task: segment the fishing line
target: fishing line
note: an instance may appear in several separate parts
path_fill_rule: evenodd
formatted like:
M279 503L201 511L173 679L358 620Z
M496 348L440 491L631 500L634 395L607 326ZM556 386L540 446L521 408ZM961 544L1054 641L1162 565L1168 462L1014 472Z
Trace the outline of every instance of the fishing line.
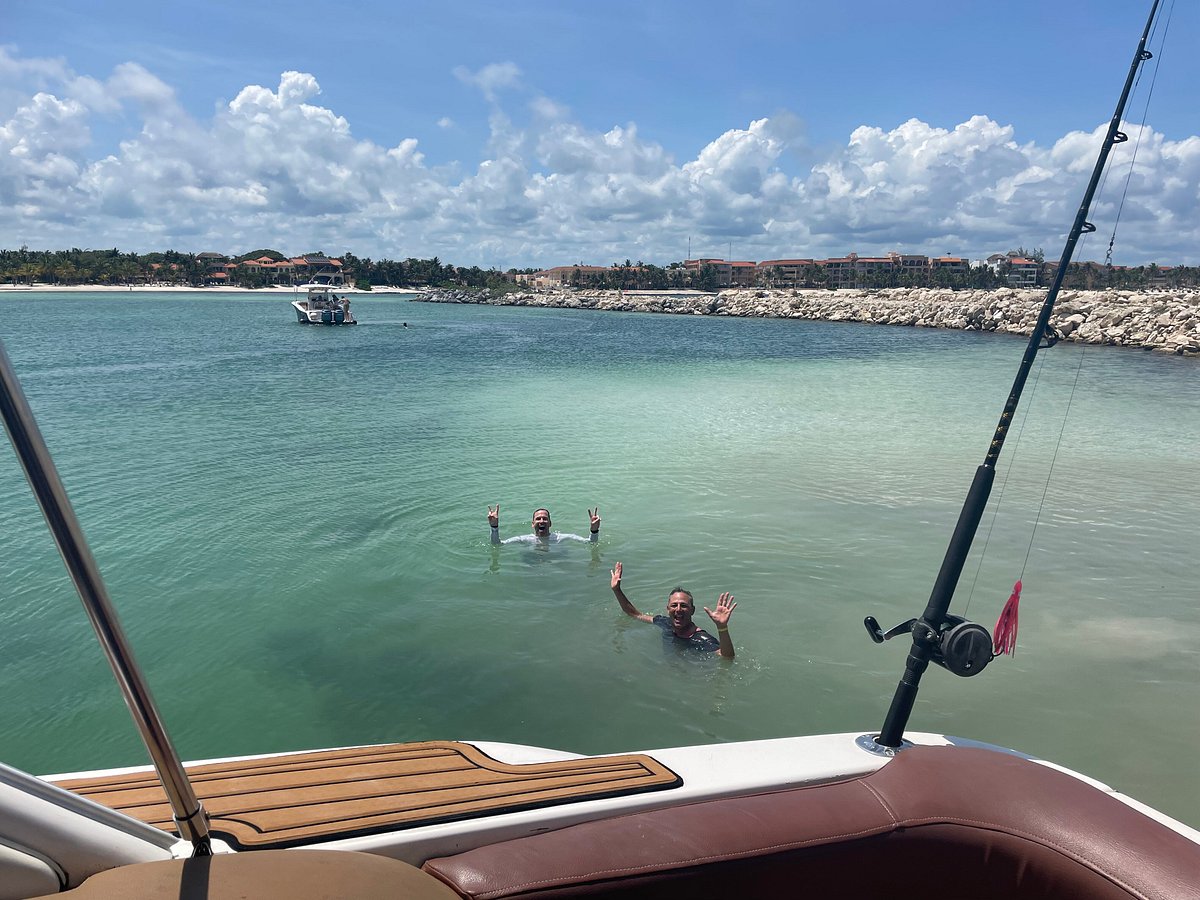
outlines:
M1137 138L1134 145L1106 256L1106 265L1111 265L1111 254L1121 213L1127 196L1138 151L1145 128L1149 108L1174 8L1174 0L1172 0L1163 27L1162 37L1155 58L1155 65L1150 79ZM1020 579L1023 580L1032 550L1059 452L1080 378L1087 349L1085 344L1081 342L1079 355L1072 387L1068 395L1058 438L1055 445L1045 483L1032 528L1029 544L1020 571ZM1140 85L1141 75L1140 71L1136 83Z
M1032 373L1033 379L1010 457L1002 479L979 557L975 573L964 607L964 616L969 609L987 553L988 545L1002 506L1007 483L1015 468L1025 427L1036 399L1037 389L1045 364L1046 356L1037 357ZM1030 536L1029 543L1022 566L1020 580L1024 578L1024 573L1036 535L1037 526L1048 490L1054 464L1066 425L1066 417L1080 376L1077 368L1075 383L1072 388L1058 441L1054 451L1044 487L1042 497ZM1087 244L1089 235L1085 233L1080 236L1077 246L1081 250ZM1107 172L1102 177L1098 193L1102 194ZM1080 358L1080 368L1082 364L1083 354L1081 349Z
M1058 439L1055 445L1043 491L1032 528L1028 547L1020 570L1020 580L1023 580L1036 535L1058 454L1061 447L1072 404L1078 385L1086 352L1086 345L1081 345L1075 376L1071 390L1068 395Z
M1045 358L1038 360L1028 402L1017 433L1009 464L1005 472L979 556L975 573L963 611L968 611L978 583L992 534L1002 506L1007 483L1015 467L1026 423L1033 404ZM1105 258L1105 267L1111 267L1111 257L1122 211L1124 207L1148 116L1148 112L1174 8L1172 0L1166 16L1143 108L1143 113L1134 145ZM1030 534L1030 538L1018 580L1023 581L1036 536L1063 437L1081 374L1087 346L1081 342L1079 357L1071 390L1068 395L1058 439L1055 445L1043 489ZM1110 169L1103 173L1097 193L1103 198ZM1080 236L1079 247L1081 251L1087 243L1089 235L1085 233ZM1144 70L1139 70L1134 83L1135 90L1140 84ZM1151 32L1151 41L1160 21L1156 19Z
M992 532L999 515L1008 481L1016 465L1025 426L1036 397L1037 388L1046 359L1042 357L1037 360L1032 384L1029 394L1029 401L1025 404L1019 427L1017 431L1007 467L1001 482L988 527L979 555L976 571L964 607L964 617L969 610L985 559Z
M1086 343L1081 342L1073 383L1068 395L1058 438L1055 444L1042 494L1031 530L1030 539L1020 571L1019 580L1023 581L1036 536L1058 455L1061 448L1073 401L1076 394L1087 350ZM1121 213L1126 199L1138 150L1145 127L1150 102L1153 92L1174 7L1174 0L1172 0L1163 28L1162 38L1155 56L1156 61L1148 88L1137 138L1135 142L1115 220L1106 258L1106 265L1111 265L1111 254ZM1107 172L1099 190L1102 195ZM1141 76L1140 71L1135 84L1140 84ZM1086 242L1087 235L1083 235L1082 243ZM1033 388L1036 392L1036 380Z
M1142 114L1127 173L1105 258L1105 267L1111 267L1111 259L1118 226L1130 185L1138 152L1144 133L1150 103L1161 63L1174 6L1174 0L1171 1L1163 27L1162 39L1159 44ZM1139 85L1144 71L1140 69L1134 86ZM1154 31L1159 23L1156 19Z

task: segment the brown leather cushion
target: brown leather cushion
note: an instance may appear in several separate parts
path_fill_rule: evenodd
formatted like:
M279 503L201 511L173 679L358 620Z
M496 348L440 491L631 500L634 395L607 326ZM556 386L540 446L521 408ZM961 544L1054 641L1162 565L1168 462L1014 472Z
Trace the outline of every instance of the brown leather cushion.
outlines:
M356 852L294 849L258 851L182 860L140 863L98 873L70 891L41 898L45 900L66 897L75 900L233 900L341 900L345 898L402 898L406 900L457 900L457 895L442 883L411 865L378 855Z
M908 897L929 900L1044 898L1103 900L1200 898L1200 847L1117 800L1065 774L1013 756L974 748L909 748L874 774L838 783L688 805L593 822L428 861L423 867L469 898L608 896L662 898L798 896L823 898Z

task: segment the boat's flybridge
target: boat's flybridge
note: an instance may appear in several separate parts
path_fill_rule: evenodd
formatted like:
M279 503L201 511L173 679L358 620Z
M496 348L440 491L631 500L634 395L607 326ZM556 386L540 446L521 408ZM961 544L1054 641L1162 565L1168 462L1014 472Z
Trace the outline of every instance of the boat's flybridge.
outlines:
M542 748L482 741L434 741L316 750L181 763L131 651L7 355L0 345L0 408L10 437L151 758L151 767L37 777L0 765L0 900L23 900L66 892L78 897L400 897L421 898L770 896L972 898L1200 898L1200 833L1085 777L1009 750L942 735L906 731L920 681L930 661L962 677L980 673L997 650L986 629L947 612L990 489L995 464L1033 357L1050 335L1050 312L1109 151L1123 137L1117 128L1159 4L1155 1L1100 158L995 434L972 486L923 614L884 632L872 617L865 621L872 640L912 637L904 673L881 730L642 751L595 757ZM293 304L299 315L335 313L336 285L312 284Z

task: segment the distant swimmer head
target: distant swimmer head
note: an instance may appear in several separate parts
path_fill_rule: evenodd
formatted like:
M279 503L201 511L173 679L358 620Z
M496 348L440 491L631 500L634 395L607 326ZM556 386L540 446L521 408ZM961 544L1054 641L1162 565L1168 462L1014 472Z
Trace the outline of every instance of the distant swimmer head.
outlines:
M533 533L539 537L548 537L550 533L551 523L551 519L549 511L544 508L539 508L534 511L532 521Z

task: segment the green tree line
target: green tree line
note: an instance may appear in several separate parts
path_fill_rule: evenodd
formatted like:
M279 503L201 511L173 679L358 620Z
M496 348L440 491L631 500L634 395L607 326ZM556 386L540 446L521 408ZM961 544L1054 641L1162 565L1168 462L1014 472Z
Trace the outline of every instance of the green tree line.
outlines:
M200 287L211 282L213 273L226 263L266 257L279 261L288 258L275 250L261 249L221 260L172 250L144 254L124 253L117 249L36 251L23 247L17 250L0 249L0 284L101 285L144 285L161 284ZM340 257L346 282L367 290L374 286L469 288L509 291L518 289L514 275L537 271L454 266L439 259L374 260L347 252ZM853 273L835 285L832 271L815 263L784 276L767 277L758 286L809 288L850 287L864 289L927 287L990 289L1007 285L1012 265L1003 261L996 270L981 266L960 272L944 269L910 271L870 269ZM721 288L716 268L708 264L692 270L677 261L663 267L629 259L599 271L582 267L571 274L568 284L580 288L634 290L690 289L712 291ZM1072 263L1064 280L1064 288L1093 290L1108 289L1184 288L1200 286L1200 267L1178 266L1116 267L1094 263ZM250 288L278 284L279 273L234 267L226 284ZM1039 284L1048 284L1054 265L1043 262L1040 252L1020 251L1040 263Z
M146 285L159 284L201 287L213 281L212 275L228 264L266 257L278 261L289 258L277 251L261 249L231 257L219 259L171 250L144 254L124 253L117 249L36 251L23 247L17 250L0 249L0 284L101 285ZM347 252L340 257L346 282L365 289L375 286L427 286L499 288L512 281L511 276L492 268L484 270L477 266L459 267L442 263L438 258L398 260L361 258ZM236 267L228 271L227 283L234 286L252 288L303 280L303 275L281 282L279 273L268 270L256 271Z

